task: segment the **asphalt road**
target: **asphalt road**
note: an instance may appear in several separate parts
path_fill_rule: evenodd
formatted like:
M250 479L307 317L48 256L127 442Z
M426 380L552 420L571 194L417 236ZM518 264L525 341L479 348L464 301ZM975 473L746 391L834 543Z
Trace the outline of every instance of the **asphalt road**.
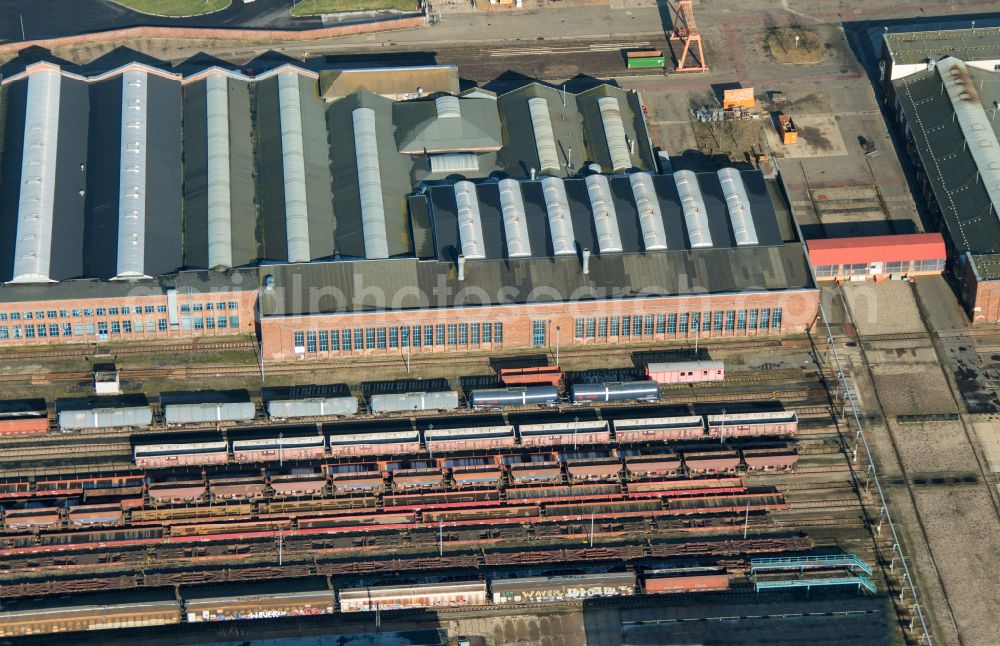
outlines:
M200 27L243 27L301 29L322 26L318 18L293 19L288 12L291 7L291 0L259 0L246 4L239 0L234 0L227 9L211 14L189 18L164 18L137 13L107 0L1 0L0 5L0 40L22 40L21 25L23 19L24 39L36 39L70 35L143 25L195 26Z

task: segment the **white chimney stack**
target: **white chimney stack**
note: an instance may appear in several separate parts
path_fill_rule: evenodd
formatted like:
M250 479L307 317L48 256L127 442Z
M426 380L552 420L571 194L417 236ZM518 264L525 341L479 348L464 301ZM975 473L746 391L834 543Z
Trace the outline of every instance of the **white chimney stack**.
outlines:
M590 260L591 252L588 248L584 247L582 251L582 273L585 275L589 274L589 264Z
M533 166L530 170L530 177L531 181L535 181L536 175L536 170Z
M465 275L465 256L460 254L457 259L457 277L459 281L464 281Z

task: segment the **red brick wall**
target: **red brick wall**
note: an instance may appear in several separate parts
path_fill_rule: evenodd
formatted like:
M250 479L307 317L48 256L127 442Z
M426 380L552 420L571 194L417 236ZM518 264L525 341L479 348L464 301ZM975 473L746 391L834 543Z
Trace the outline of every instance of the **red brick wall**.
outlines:
M992 324L1000 322L1000 281L989 281L977 282L971 268L967 266L962 281L962 304L973 325Z
M411 347L412 353L488 349L532 349L532 321L546 321L547 337L545 348L554 348L558 332L560 346L623 343L700 337L739 336L804 332L817 316L819 294L817 290L798 291L716 296L676 297L585 302L565 304L489 307L448 310L279 317L266 318L262 323L264 356L274 361L308 357L339 356L349 354L398 354L406 351L401 348L368 349L336 352L295 354L293 341L295 332L396 327L401 326L472 323L503 323L503 342L501 346L482 341L478 344L442 345ZM780 330L771 329L693 332L684 333L655 333L648 335L624 335L590 338L576 338L575 319L590 318L679 314L690 312L723 312L723 328L726 310L782 309Z

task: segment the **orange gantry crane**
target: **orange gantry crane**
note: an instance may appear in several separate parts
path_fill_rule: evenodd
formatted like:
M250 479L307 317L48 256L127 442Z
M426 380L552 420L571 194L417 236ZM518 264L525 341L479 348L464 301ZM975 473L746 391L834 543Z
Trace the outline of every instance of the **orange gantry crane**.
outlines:
M683 49L676 68L675 72L703 72L708 70L704 55L701 37L696 24L691 0L678 0L676 6L673 27L670 37L670 41L682 41ZM689 63L688 58L690 54L693 60ZM697 50L696 55L692 50L692 46Z

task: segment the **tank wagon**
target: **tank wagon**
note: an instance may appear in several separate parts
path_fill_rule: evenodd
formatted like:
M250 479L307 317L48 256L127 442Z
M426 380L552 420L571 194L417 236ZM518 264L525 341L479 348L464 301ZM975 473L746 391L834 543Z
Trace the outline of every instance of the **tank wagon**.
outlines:
M30 399L28 400L12 400L0 401L0 437L20 435L34 435L47 433L49 429L49 421L46 403L44 399Z
M449 390L447 391L429 391L389 394L374 394L370 396L369 401L370 411L375 414L410 411L442 410L455 410L459 405L459 394L455 391Z
M214 424L226 422L250 422L256 417L256 408L248 392L244 390L234 390L230 391L163 392L159 398L167 426L206 423Z
M713 382L725 380L725 367L723 361L687 361L681 362L649 363L646 367L646 376L659 384Z
M273 420L282 420L317 417L336 416L352 416L357 414L359 406L358 399L352 395L347 384L335 384L300 386L281 388L267 388L262 390L262 399L269 418Z
M638 401L652 402L660 399L658 385L655 381L631 381L629 382L606 382L595 384L572 384L571 389L571 402L576 403L601 402Z
M106 428L147 428L153 423L152 410L146 397L140 394L129 395L57 399L56 406L58 425L61 431L71 431Z
M498 409L511 406L542 405L552 406L559 403L559 392L555 386L527 386L501 389L480 389L472 390L469 395L469 407L473 409Z

